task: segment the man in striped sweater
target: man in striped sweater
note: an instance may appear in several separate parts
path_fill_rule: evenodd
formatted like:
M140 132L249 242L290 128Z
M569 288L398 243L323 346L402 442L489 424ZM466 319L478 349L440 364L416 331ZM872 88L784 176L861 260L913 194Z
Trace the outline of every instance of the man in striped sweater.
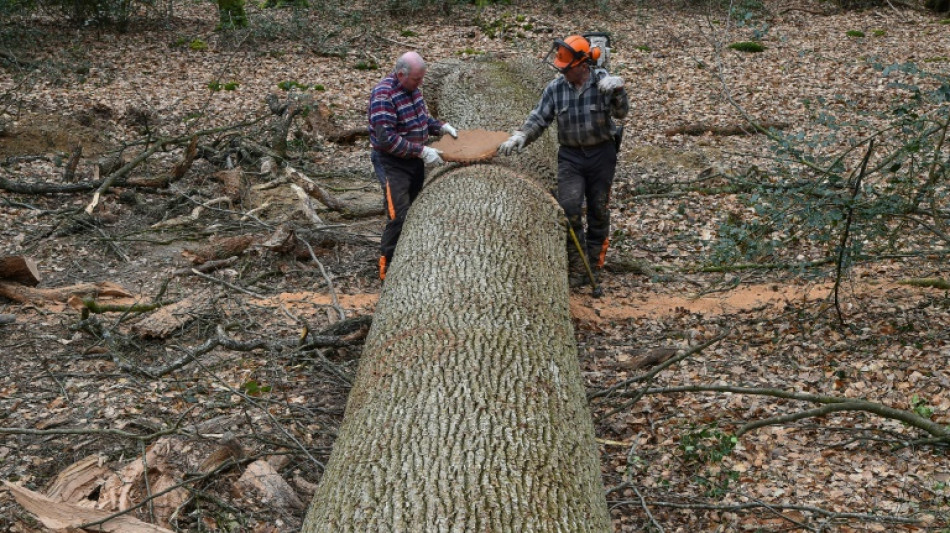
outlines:
M457 137L457 132L454 127L429 115L421 90L427 66L422 57L417 52L406 52L398 59L392 72L380 81L372 90L368 110L370 141L372 149L371 157L376 174L383 188L388 221L382 236L379 263L379 279L385 279L408 209L421 190L424 182L426 164L441 164L440 151L425 145L430 135L448 134Z

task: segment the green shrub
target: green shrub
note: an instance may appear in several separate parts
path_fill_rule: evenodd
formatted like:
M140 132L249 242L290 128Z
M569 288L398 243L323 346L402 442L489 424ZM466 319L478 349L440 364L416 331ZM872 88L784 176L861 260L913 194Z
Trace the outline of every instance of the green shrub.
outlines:
M282 81L277 84L278 88L284 91L289 91L296 88L302 91L307 91L310 87L309 85L302 84L296 81L290 80Z
M208 45L201 39L195 38L188 45L189 49L196 51L202 51L207 49Z
M858 38L865 37L865 33L863 31L857 30L850 30L846 32L847 37L851 37Z
M639 45L634 47L634 49L639 51L646 52L651 52L652 50L650 46L646 45Z
M872 31L872 34L876 37L880 37L885 36L887 32L884 30L880 29L876 29Z
M373 61L368 61L360 60L355 64L353 68L360 70L376 70L380 67Z
M945 233L938 229L950 205L950 163L946 156L945 134L950 126L950 76L940 67L927 71L913 63L887 65L869 61L882 77L894 79L893 86L909 94L893 101L891 109L859 113L859 104L842 98L817 98L803 102L815 121L810 130L786 133L773 130L764 133L772 142L770 159L750 172L729 179L734 186L744 189L735 198L743 207L722 220L709 260L715 266L742 264L781 265L790 270L840 276L858 262L866 264L896 256L943 257L948 243ZM909 212L920 221L917 225L904 224ZM906 80L921 80L920 85L897 81L896 73ZM868 115L880 118L880 127Z
M742 41L740 42L736 42L729 45L731 49L743 52L752 53L759 53L764 51L765 47L761 44L756 42L750 41Z

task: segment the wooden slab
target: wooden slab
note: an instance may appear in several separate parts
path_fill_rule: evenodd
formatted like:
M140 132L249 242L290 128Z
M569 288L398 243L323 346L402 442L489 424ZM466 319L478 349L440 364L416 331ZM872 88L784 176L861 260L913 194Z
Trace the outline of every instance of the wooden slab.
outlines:
M488 161L496 155L498 147L510 137L509 133L502 131L492 131L480 129L472 130L459 130L457 139L445 134L440 140L432 143L431 147L442 151L442 159L447 162L457 162L468 163Z

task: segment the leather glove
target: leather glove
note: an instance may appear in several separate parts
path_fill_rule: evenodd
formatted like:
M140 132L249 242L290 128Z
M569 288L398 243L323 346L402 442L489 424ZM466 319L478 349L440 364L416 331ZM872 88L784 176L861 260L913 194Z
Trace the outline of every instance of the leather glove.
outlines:
M524 133L520 131L515 131L510 137L499 146L498 153L505 156L508 156L522 151L525 145L526 137Z
M618 89L623 88L624 84L624 80L618 76L609 76L611 75L605 77L598 82L598 89L604 94L610 93Z
M426 164L443 164L444 162L440 156L443 151L432 148L428 146L424 146L422 152L421 157Z
M441 127L440 134L447 134L457 139L458 135L456 128L449 124L450 123L446 123Z

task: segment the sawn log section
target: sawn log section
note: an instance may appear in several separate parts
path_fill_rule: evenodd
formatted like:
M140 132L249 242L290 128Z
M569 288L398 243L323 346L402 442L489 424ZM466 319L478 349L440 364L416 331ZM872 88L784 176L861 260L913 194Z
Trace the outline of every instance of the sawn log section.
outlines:
M568 303L564 235L556 202L540 186L499 165L478 165L451 170L426 187L410 211L374 317L339 435L303 527L303 532L608 532L610 526L591 420L582 384Z

